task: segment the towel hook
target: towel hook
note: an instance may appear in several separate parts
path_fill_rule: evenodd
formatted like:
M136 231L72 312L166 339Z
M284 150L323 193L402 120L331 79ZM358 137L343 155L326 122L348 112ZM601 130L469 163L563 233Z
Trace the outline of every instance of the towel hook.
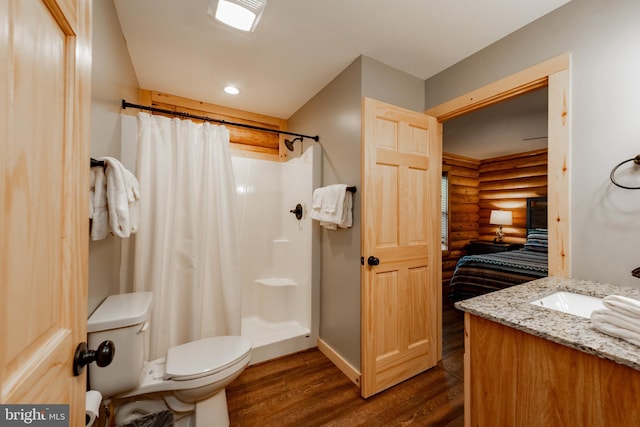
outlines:
M633 187L629 186L626 186L619 183L615 180L615 172L616 172L618 168L627 163L633 161L634 163L635 164L640 166L640 154L639 154L634 157L634 158L626 160L622 162L621 162L613 168L610 174L610 179L614 185L624 189L640 189L640 186Z

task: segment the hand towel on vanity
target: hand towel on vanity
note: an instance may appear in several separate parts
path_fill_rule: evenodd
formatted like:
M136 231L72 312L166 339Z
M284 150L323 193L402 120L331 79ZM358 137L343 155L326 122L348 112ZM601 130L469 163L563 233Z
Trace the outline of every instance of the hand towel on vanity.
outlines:
M93 185L92 189L93 197L90 197L90 204L92 201L92 211L89 215L92 220L91 227L91 239L95 241L103 239L109 234L109 220L108 218L106 178L103 166L91 168Z
M347 191L347 184L335 184L314 190L312 202L312 209L310 215L312 219L319 221L321 225L328 229L345 228L351 227L353 222L352 211L352 193Z
M111 230L116 236L123 237L127 237L136 232L139 223L137 201L140 198L138 181L118 160L110 157L104 157L99 159L106 162L106 166L105 171L107 183L107 202L109 217L109 223Z
M613 311L635 318L640 319L640 301L630 298L622 296L616 295L608 295L603 300L603 305Z
M599 310L594 310L591 315L591 321L594 328L602 332L615 337L621 338L640 347L640 318L630 317L608 309L601 309Z

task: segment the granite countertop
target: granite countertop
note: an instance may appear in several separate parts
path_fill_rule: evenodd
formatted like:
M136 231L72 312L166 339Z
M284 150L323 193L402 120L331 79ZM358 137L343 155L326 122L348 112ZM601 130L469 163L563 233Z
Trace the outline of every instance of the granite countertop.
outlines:
M529 302L557 291L567 291L601 298L612 294L625 296L640 300L640 289L590 281L552 277L547 277L484 295L457 302L456 308L477 316L532 334L566 346L640 370L640 347L598 331L593 328L589 319L534 305Z

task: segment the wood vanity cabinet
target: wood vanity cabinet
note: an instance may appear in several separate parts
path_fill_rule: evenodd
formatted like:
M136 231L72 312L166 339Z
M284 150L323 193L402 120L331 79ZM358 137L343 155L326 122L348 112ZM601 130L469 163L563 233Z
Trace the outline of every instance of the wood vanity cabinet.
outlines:
M465 403L465 426L521 426L526 427L545 426L616 426L640 426L640 371L550 341L471 314L467 312L465 316L465 345L464 368Z

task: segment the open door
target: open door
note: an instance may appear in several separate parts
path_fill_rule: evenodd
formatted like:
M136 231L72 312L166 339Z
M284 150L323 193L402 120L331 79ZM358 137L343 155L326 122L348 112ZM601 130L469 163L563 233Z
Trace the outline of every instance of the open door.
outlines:
M362 367L361 395L365 398L377 393L436 365L441 356L441 264L440 229L440 192L442 145L441 126L435 118L366 98L363 101L363 131L362 254L364 261L361 288L361 323L362 333L361 363Z
M0 65L0 177L0 313L0 404L45 405L60 404L69 405L69 414L43 408L34 411L49 421L67 418L70 426L84 426L86 376L73 376L72 361L77 344L86 340L88 255L89 126L91 59L91 0L0 0ZM9 417L3 410L2 419Z

